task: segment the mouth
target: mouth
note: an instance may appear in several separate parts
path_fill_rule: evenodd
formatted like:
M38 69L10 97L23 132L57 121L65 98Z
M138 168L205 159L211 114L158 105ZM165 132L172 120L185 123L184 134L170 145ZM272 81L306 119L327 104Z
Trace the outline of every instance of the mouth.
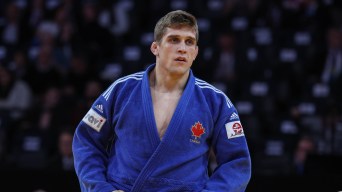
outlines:
M187 61L188 60L184 57L178 57L174 60L178 62L182 62L186 63Z

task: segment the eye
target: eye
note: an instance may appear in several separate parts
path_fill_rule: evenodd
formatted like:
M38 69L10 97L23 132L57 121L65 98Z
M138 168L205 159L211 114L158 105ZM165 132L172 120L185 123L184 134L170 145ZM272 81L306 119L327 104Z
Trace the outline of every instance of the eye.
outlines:
M168 40L172 43L178 43L179 41L179 39L177 38L170 38L170 40Z
M195 40L191 39L187 39L189 40L186 40L186 44L190 46L195 45Z

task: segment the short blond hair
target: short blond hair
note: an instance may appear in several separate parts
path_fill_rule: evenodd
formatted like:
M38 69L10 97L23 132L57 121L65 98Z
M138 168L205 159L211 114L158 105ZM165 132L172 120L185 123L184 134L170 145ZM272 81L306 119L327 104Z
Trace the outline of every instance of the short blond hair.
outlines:
M177 11L172 11L167 14L161 18L160 18L155 27L154 32L154 41L159 43L165 34L167 28L172 28L189 27L193 28L196 34L196 40L198 43L199 34L197 21L195 17L191 14L185 11L181 10L175 10Z

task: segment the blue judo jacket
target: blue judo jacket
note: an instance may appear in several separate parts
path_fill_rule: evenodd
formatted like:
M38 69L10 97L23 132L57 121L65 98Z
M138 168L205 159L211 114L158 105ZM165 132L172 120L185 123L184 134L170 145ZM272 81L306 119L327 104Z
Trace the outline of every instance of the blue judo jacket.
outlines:
M163 138L159 138L155 122L148 75L156 64L152 64L144 71L126 76L117 80L100 95L76 128L73 141L73 150L75 162L75 169L83 192L93 191L110 192L114 190L133 191L163 192L170 191L215 191L238 192L245 191L251 176L251 161L247 143L237 110L229 99L224 93L208 83L195 77L191 70L188 81ZM209 177L207 168L210 147L215 152L218 167Z

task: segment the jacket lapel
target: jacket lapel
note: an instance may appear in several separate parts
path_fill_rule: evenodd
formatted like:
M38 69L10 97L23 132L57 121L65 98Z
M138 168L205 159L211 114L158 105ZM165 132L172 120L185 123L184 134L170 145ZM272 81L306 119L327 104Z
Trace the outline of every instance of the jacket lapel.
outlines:
M151 65L146 71L143 78L142 91L142 97L143 101L144 113L149 134L149 138L152 144L156 149L151 156L141 171L134 184L131 191L140 191L143 187L144 183L153 172L157 168L160 163L160 160L163 156L164 152L168 150L167 148L171 146L169 143L172 143L178 130L181 126L182 120L185 113L192 94L194 89L195 83L195 79L190 71L189 79L183 93L172 117L169 125L164 136L161 142L158 135L155 121L154 116L152 103L152 99L150 91L148 75L151 70L153 69L154 65Z

